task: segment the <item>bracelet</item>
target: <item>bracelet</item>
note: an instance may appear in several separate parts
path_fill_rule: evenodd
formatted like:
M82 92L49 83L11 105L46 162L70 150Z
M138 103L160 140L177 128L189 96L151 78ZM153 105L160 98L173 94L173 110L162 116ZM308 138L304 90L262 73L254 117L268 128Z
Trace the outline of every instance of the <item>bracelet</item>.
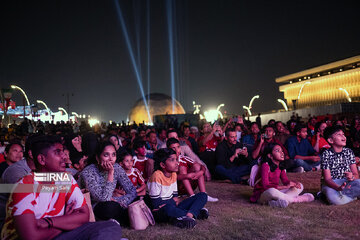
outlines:
M48 223L48 226L49 224L48 228L52 228L53 226L53 222L51 218L47 217L43 219Z
M48 228L51 228L51 224L49 219L46 217L47 218L43 218L47 223L48 224Z

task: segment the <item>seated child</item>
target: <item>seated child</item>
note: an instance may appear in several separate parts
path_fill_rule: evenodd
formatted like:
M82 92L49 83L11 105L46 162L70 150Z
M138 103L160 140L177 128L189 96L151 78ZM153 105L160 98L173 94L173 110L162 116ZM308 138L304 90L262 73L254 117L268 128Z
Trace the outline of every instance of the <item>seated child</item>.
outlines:
M348 148L345 148L346 144L346 137L341 127L337 126L333 126L325 129L324 136L331 146L331 148L324 151L321 157L322 181L322 192L326 197L330 204L341 205L351 202L360 196L360 182L354 154L352 150Z
M125 171L130 180L133 184L135 186L136 190L138 196L144 196L146 193L146 186L145 181L141 174L137 168L133 167L133 159L131 155L127 152L126 152L121 155L120 156L120 165Z
M207 194L203 192L198 193L180 202L177 193L177 174L179 166L175 151L171 149L160 149L154 153L154 166L156 170L150 178L147 184L149 195L151 199L154 217L156 221L169 221L179 228L193 228L196 224L195 218L200 219L208 219L208 209L203 208L207 201Z
M271 142L265 149L260 168L255 179L255 183L253 195L251 196L250 201L255 203L256 202L263 204L268 204L273 207L287 207L289 203L304 202L310 202L314 200L314 196L310 193L306 193L300 196L299 195L303 190L303 185L298 182L289 181L286 174L286 171L281 164L284 160L284 153L280 145ZM279 180L280 178L283 185L279 187Z
M204 166L194 162L192 159L181 154L180 142L175 138L169 138L167 141L167 147L172 149L176 152L176 156L179 162L179 170L177 173L177 180L182 182L178 182L178 195L188 194L190 196L194 196L194 190L198 186L200 192L206 192L205 182L205 178L204 174L206 170ZM217 202L219 199L208 196L207 201L212 202Z
M134 157L133 155L134 164L133 166L138 169L141 174L146 181L150 175L151 177L151 175L153 171L153 164L154 166L153 160L146 157L146 146L145 148L146 143L145 141L138 139L136 140L135 140L133 145L133 149L136 155Z

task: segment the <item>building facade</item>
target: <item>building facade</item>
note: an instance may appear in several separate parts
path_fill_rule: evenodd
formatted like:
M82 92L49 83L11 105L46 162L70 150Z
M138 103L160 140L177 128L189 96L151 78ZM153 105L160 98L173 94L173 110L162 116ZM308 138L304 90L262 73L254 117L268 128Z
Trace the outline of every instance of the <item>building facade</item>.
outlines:
M337 104L347 102L356 102L360 101L360 55L309 69L281 77L276 78L276 82L282 84L278 89L283 93L289 107L293 109Z

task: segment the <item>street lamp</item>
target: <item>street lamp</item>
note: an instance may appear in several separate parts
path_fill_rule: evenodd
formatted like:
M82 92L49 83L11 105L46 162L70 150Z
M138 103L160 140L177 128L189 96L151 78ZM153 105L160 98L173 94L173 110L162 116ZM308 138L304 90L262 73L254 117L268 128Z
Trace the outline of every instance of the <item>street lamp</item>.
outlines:
M50 111L48 107L45 102L41 101L42 100L37 100L37 103L43 104L50 115Z
M288 108L286 103L284 103L286 102L281 99L277 99L277 101L281 103L283 106L286 112L287 110L288 112Z
M243 108L247 110L249 114L250 117L252 114L250 108L244 105Z
M259 98L259 95L254 95L256 96L253 96L250 102L248 108L247 106L243 106L243 108L247 110L249 114L250 117L252 114L250 109L252 108L252 103L253 105L254 100Z
M24 90L19 87L15 85L11 85L11 88L14 89L20 90L24 96L27 102L27 105L30 105L29 101L26 94ZM24 107L25 109L25 106Z
M305 82L302 86L299 91L298 98L299 101L303 88L306 86L304 85L310 84L312 83L308 81L309 82Z
M79 117L79 116L76 112L72 112L72 115L75 115L78 119Z
M60 111L62 111L66 114L64 115L68 115L67 111L63 108L62 107L58 107L59 112Z
M349 94L346 89L340 88L339 89L339 90L344 91L346 95L349 102L351 102L351 98L350 98Z
M252 107L252 104L254 100L259 98L259 95L255 95L254 98L253 96L249 104L249 109L253 108Z

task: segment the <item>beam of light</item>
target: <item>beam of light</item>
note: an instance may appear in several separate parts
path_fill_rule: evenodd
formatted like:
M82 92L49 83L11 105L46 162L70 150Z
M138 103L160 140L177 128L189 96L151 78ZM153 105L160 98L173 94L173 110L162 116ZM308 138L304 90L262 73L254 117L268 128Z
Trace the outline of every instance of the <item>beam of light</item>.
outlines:
M173 8L173 0L167 0L166 3L167 22L168 28L169 51L170 59L170 71L171 85L172 105L172 112L174 115L175 111L175 98L176 100L175 91L175 82L174 63L174 55L173 36L173 14L172 16Z
M147 99L149 106L150 104L150 52L151 54L150 49L150 0L147 0L147 5L146 10L147 8L146 17L146 34L147 58L147 93L148 99Z
M134 16L135 32L136 46L137 60L137 64L138 70L141 78L142 80L142 75L141 58L141 54L140 35L140 27L141 23L140 14L142 14L138 11L140 11L140 1L136 0L133 0Z
M131 61L135 74L136 78L144 103L147 113L150 124L152 121L147 101L145 97L144 91L142 83L141 76L137 67L135 58L132 46L130 40L126 25L123 16L118 0L115 0L115 4L118 17L120 22L127 47L130 57Z
M352 101L347 90L343 88L339 88L339 90L344 91L347 97L347 99L350 103Z
M11 85L11 88L20 90L25 98L28 106L29 105L30 105L28 98L24 90L19 87L15 85Z
M253 108L252 107L253 102L254 100L259 98L259 95L254 95L256 96L253 96L249 104L249 109Z
M305 82L300 89L299 92L298 97L298 99L299 101L303 88L306 86L304 85L311 84L311 82Z
M286 111L288 111L288 108L286 103L284 103L286 102L281 99L277 99L278 102L281 103L285 110Z
M249 114L250 117L252 114L250 108L246 106L243 106L243 108L247 110Z

